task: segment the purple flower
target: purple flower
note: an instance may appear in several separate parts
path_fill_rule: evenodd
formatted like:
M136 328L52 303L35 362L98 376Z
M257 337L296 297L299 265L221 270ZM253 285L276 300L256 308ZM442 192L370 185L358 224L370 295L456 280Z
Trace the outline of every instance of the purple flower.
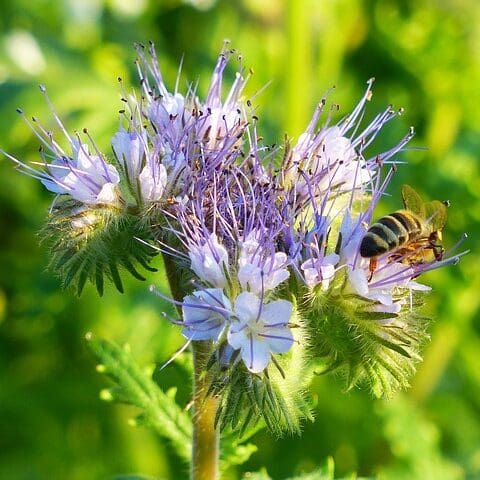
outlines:
M210 285L221 288L225 287L227 281L225 273L228 271L228 251L219 243L215 234L211 234L202 245L190 244L188 251L191 263L191 268L200 279Z
M206 290L196 291L191 295L184 298L182 307L183 317L183 335L190 340L218 340L225 328L229 319L231 307L229 300L226 298L221 289L204 289Z
M334 253L328 255L314 259L315 258L310 258L301 265L304 275L306 285L311 288L321 283L321 289L324 291L328 290L329 285L335 274L335 267L339 260L339 256Z
M108 204L117 205L119 200L116 188L120 180L119 174L113 165L107 164L101 155L89 154L88 146L72 140L72 157L60 156L49 164L44 165L47 173L40 174L42 184L51 191L58 194L67 194L76 200L86 204Z
M259 239L264 236L261 230L253 230L241 244L240 254L238 262L239 267L238 272L238 279L242 288L250 291L258 295L262 295L265 292L272 290L287 279L290 275L287 269L288 261L287 255L283 252L273 252L265 251Z
M90 152L89 146L81 142L79 137L70 136L52 106L47 96L45 88L41 85L40 89L45 96L55 119L59 127L65 136L71 149L72 154L67 154L54 139L52 133L47 131L33 116L33 123L27 120L22 111L18 110L41 143L40 151L42 158L42 162L34 163L35 167L28 165L5 152L2 152L18 165L21 172L38 179L48 190L59 195L68 195L78 201L87 205L108 205L119 206L121 199L117 186L120 182L120 177L116 168L105 160L104 156L99 150L86 130L84 131L93 147L94 153Z

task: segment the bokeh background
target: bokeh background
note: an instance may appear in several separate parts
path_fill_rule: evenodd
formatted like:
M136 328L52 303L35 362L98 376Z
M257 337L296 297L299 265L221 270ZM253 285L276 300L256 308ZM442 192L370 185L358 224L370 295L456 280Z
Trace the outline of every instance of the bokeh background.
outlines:
M287 132L294 138L302 131L317 101L333 84L337 86L329 98L340 105L340 115L349 111L364 90L367 78L377 77L366 120L389 103L405 108L405 114L386 128L375 144L381 149L390 146L413 124L418 132L412 145L423 148L401 154L408 165L400 167L378 215L399 207L399 185L407 181L428 198L449 199L452 205L444 244L452 246L464 231L470 234L464 246L472 251L459 265L429 274L426 280L434 289L428 300L432 336L410 390L387 402L373 399L367 391L342 392L343 384L333 376L315 379L316 423L305 425L304 436L277 440L262 432L255 438L260 450L244 465L226 476L233 480L264 465L275 480L315 468L332 455L339 477L352 472L387 479L480 479L480 259L477 247L480 230L480 3L476 0L237 0L233 1L197 0L0 0L0 147L27 161L37 160L38 142L14 111L17 106L53 125L37 84L46 83L52 99L71 130L88 127L104 150L118 125L119 93L117 75L129 85L135 83L133 41L155 40L166 80L173 86L179 61L185 55L181 85L200 79L200 92L204 90L222 42L227 37L255 72L248 87L250 94L273 80L257 100L265 141L273 144ZM100 302L90 287L80 299L60 288L59 281L45 269L49 260L36 235L43 223L52 197L36 181L18 174L6 157L0 157L0 480L98 480L136 471L161 479L185 480L188 470L153 432L128 424L135 412L126 406L104 404L97 395L107 381L95 372L95 363L85 346L84 335L88 330L120 343L128 342L140 364L162 363L183 343L177 330L158 317L165 305L148 293L147 285L127 280L127 294L121 295L110 287ZM178 384L180 402L188 403L189 391L175 365L156 376L163 387ZM147 280L166 289L161 271Z

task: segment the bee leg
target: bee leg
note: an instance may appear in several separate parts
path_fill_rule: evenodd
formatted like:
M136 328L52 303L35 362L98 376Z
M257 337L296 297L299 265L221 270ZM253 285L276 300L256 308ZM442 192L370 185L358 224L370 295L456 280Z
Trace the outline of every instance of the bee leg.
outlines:
M442 260L445 252L445 249L440 245L432 245L432 247L434 255L436 261L438 261Z
M438 233L439 232L432 232L432 233L429 238L429 246L426 248L430 248L433 252L435 260L438 261L442 260L445 252L445 250L442 245L441 245L437 243L440 239Z
M370 260L369 267L370 275L368 279L368 282L372 281L373 275L377 267L377 259L376 257L372 257Z

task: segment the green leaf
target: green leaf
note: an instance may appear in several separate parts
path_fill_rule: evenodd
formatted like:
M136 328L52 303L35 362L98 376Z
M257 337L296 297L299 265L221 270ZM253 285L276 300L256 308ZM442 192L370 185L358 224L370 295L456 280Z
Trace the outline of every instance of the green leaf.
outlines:
M165 393L152 379L150 374L142 370L136 363L128 349L119 347L112 342L96 338L89 332L86 336L88 345L102 366L98 370L108 375L116 383L116 387L108 390L110 399L133 405L141 409L142 413L138 418L138 423L152 428L164 438L169 440L177 453L181 458L188 462L191 456L192 423L187 413L181 409L175 401L171 393Z
M272 479L268 474L265 469L260 470L262 471L251 473L250 472L243 477L244 479L253 480L272 480Z
M133 474L131 475L124 475L116 476L111 480L158 480L153 477L149 476L146 476Z
M226 471L230 467L236 465L240 465L248 461L252 454L258 450L257 446L251 443L240 445L238 443L230 442L223 443L221 448L220 465L220 471Z
M297 476L291 477L284 480L335 480L334 473L334 463L333 458L329 457L326 461L324 466L318 469L313 472L301 474ZM264 468L260 471L252 474L250 472L248 475L248 479L252 480L273 480L268 474ZM337 480L374 480L373 478L359 477L355 474L351 474L351 475ZM247 478L246 476L243 478Z

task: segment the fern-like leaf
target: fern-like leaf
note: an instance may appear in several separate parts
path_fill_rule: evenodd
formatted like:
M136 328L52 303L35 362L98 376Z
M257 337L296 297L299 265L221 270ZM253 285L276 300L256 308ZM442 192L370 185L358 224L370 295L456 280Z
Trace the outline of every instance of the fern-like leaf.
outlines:
M173 396L165 392L152 380L150 372L143 371L136 363L128 349L119 347L115 344L102 339L97 339L90 333L86 336L89 347L100 363L99 371L110 376L115 383L115 387L103 393L103 397L132 405L140 409L142 413L137 419L137 423L141 423L152 428L164 438L168 439L178 455L187 462L191 459L191 449L192 426L190 417L175 401Z

